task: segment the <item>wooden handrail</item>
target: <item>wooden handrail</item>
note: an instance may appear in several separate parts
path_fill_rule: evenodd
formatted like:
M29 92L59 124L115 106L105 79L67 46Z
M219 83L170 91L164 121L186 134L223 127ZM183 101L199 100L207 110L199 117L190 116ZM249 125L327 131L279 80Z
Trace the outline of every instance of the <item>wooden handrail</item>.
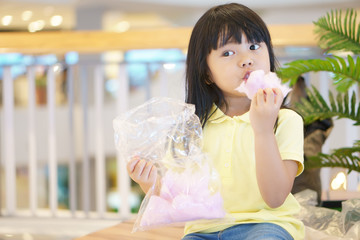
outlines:
M82 53L92 53L116 50L144 49L165 48L175 48L186 49L192 29L191 27L183 27L181 28L171 28L129 31L123 33L100 31L71 31L39 32L34 33L24 32L6 32L0 33L0 53L15 52L36 54L51 53L65 53L70 51L74 51ZM273 41L274 46L315 46L316 42L313 32L313 24L307 25L273 25L269 26Z

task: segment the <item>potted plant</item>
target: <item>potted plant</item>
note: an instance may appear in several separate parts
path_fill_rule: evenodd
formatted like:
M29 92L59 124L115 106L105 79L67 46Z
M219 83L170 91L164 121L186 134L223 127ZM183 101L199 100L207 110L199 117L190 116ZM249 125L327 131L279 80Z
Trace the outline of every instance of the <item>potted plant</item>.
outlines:
M295 109L301 113L304 118L305 125L310 124L316 121L331 118L347 118L353 120L355 125L360 125L360 110L359 97L356 96L355 92L348 94L349 88L354 85L360 87L360 57L356 55L360 54L360 25L357 19L357 15L355 9L349 9L345 10L333 10L323 17L314 22L316 32L319 37L319 46L329 54L328 57L321 59L297 60L286 64L277 72L284 82L289 82L292 86L302 74L314 71L327 71L333 73L333 83L336 87L337 97L329 90L329 105L324 99L315 87L306 90L308 97L307 99L303 98L299 103L295 104ZM356 140L353 145L345 148L334 149L330 154L320 153L314 156L310 156L305 163L306 168L335 167L347 168L349 172L353 170L360 173L360 140ZM345 58L335 55L340 52L349 54Z

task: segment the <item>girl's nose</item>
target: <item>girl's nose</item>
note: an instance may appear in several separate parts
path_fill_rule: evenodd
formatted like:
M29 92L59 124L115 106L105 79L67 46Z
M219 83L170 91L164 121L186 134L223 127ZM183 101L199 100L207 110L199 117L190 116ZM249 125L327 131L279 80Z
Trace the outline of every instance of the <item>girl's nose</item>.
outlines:
M242 67L247 67L252 66L254 62L253 61L253 60L249 58L246 58L244 59L239 62L239 66Z

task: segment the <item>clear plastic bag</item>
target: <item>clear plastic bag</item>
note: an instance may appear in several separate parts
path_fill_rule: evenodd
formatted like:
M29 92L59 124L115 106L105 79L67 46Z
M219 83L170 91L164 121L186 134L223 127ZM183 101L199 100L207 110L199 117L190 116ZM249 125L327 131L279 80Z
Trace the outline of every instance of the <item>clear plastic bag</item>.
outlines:
M320 207L315 207L317 196L317 192L308 189L294 195L300 204L302 208L297 218L301 219L306 227L306 240L360 240L360 199L352 199L342 202L342 208L341 212L331 209Z
M351 199L346 201L342 202L342 214L343 232L347 233L351 230L357 232L357 239L360 239L360 199Z
M154 98L113 120L115 144L119 152L127 162L136 156L152 162L158 169L158 178L155 185L146 195L141 205L133 231L149 229L165 225L201 219L208 219L223 218L225 214L222 198L220 194L220 179L207 156L202 151L202 127L199 119L195 114L195 106L174 99L166 98Z

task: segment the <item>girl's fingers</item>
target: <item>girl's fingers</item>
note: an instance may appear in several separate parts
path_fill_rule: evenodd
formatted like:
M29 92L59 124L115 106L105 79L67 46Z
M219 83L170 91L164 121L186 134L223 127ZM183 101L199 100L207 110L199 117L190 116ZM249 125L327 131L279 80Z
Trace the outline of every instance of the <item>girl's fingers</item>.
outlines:
M132 173L132 174L138 178L140 178L140 176L141 176L144 169L146 165L146 161L144 160L139 160L134 169Z
M266 101L267 103L271 103L271 104L275 103L275 98L273 89L269 88L267 88L263 91L265 91L266 97Z
M278 88L274 88L273 90L276 96L275 99L275 104L277 105L281 105L283 101L284 95L283 97L282 91Z
M154 184L156 180L157 176L157 169L154 165L154 164L143 159L140 159L140 157L133 157L127 164L127 170L132 180L139 184L142 190L146 193Z
M151 171L153 167L153 166L154 165L149 162L147 162L141 174L141 176L148 178L149 178Z
M133 173L133 172L135 168L135 167L140 159L141 158L135 157L131 159L127 164L127 170L129 174L132 173Z

